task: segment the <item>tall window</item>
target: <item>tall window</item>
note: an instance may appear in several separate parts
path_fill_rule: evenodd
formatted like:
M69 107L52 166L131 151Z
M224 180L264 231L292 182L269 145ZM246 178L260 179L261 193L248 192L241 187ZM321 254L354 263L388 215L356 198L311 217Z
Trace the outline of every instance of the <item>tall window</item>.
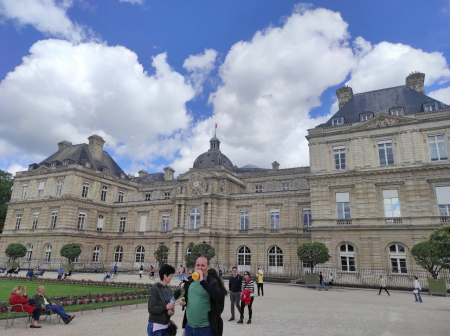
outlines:
M311 223L312 213L310 208L304 208L303 211L303 226L306 227L310 227L311 225Z
M19 229L21 222L22 214L19 213L18 215L17 213L15 225L15 230L19 230Z
M389 254L391 262L392 272L395 273L407 273L406 255L406 251L403 245L399 244L394 244L389 247Z
M269 248L268 253L268 257L269 265L270 267L279 266L277 267L283 266L283 253L281 249L277 246L273 246Z
M47 244L44 251L44 260L45 262L49 262L51 258L52 246L51 244Z
M118 196L118 202L120 203L124 202L124 198L125 192L123 191L119 191Z
M124 232L125 230L126 218L125 216L121 216L120 218L119 225L119 232Z
M83 182L82 192L82 196L83 198L87 198L88 196L90 183L88 182Z
M197 229L200 227L201 217L200 209L198 208L193 208L190 212L189 225L189 229Z
M288 191L289 189L289 182L283 182L282 184L281 182L281 187L282 191Z
M98 245L94 247L93 254L92 262L99 262L100 258L101 246Z
M394 165L394 159L393 152L392 141L381 141L383 142L378 142L378 150L379 156L380 166L387 166Z
M162 217L162 231L167 232L169 227L169 216L168 214L164 214Z
M337 215L338 219L342 219L351 218L350 208L349 193L336 193L336 195Z
M58 211L52 211L52 214L50 226L51 229L54 229L56 226Z
M256 184L255 187L255 192L258 193L262 193L263 189L262 184Z
M446 186L444 187L436 187L436 192L437 200L440 216L450 216L450 186Z
M56 186L56 190L55 194L56 196L60 196L62 192L63 181L61 180L57 180Z
M82 212L79 213L78 222L78 227L77 225L78 230L84 230L85 225L86 213Z
M339 147L334 147L333 150L334 166L335 170L345 170L346 168L346 148L345 146L341 146Z
M114 251L114 261L117 262L122 262L123 254L123 247L121 246L117 246Z
M98 232L102 232L103 231L104 223L104 215L99 215L98 217L97 230Z
M102 202L106 202L107 195L108 189L108 187L104 186L102 187L101 196L101 200Z
M273 209L271 210L270 211L270 229L279 229L280 227L280 213L279 209Z
M170 199L170 192L165 192L164 197L165 201L166 200Z
M30 261L32 257L33 250L33 246L32 244L28 244L27 247L27 251L25 260L28 261Z
M251 253L250 249L246 246L240 246L238 250L238 265L243 266L247 266L251 265Z
M151 193L146 193L145 196L145 201L150 201L151 199Z
M356 271L355 262L355 251L353 246L349 244L344 244L340 246L340 254L341 270L344 271L354 272Z
M32 230L36 229L37 227L39 215L39 212L35 212L34 214L33 212L32 226Z
M135 262L139 263L143 263L144 262L145 250L143 246L138 246L136 249L135 258Z
M385 217L401 217L400 207L398 195L398 190L383 190L383 201L384 205Z
M28 184L23 184L22 186L22 190L21 199L26 199L26 196Z
M249 212L245 210L244 211L240 211L240 230L248 230L249 228Z
M40 183L39 181L38 196L39 198L43 196L43 194L45 186L45 181L41 181Z
M430 153L431 161L443 161L448 159L448 156L446 146L445 136L443 135L429 135L428 138Z

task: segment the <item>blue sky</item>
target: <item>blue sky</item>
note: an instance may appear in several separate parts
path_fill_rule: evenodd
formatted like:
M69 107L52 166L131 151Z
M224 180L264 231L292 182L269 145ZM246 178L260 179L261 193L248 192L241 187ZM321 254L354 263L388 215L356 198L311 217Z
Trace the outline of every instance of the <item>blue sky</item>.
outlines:
M178 174L190 168L196 157L207 149L216 122L223 152L239 167L249 163L264 167L276 160L284 167L308 165L307 129L323 122L336 110L335 90L346 83L355 93L404 84L405 77L414 70L426 73L426 93L450 105L450 72L448 65L450 50L450 1L433 1L426 4L422 1L315 1L309 4L285 0L208 1L98 0L0 0L0 121L0 168L13 172L25 169L31 162L38 162L55 152L59 141L86 142L89 135L97 133L107 140L106 148L126 172L134 174L139 170L160 171L167 165L173 166Z

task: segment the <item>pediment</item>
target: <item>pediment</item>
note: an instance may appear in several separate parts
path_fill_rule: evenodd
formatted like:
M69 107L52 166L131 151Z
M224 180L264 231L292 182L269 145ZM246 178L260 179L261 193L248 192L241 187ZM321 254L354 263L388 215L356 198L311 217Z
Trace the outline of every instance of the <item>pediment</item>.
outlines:
M42 174L51 172L53 171L49 168L43 165L38 168L30 172L34 175Z
M383 114L375 117L352 128L351 130L360 130L386 127L417 122L416 120L407 117L395 116Z

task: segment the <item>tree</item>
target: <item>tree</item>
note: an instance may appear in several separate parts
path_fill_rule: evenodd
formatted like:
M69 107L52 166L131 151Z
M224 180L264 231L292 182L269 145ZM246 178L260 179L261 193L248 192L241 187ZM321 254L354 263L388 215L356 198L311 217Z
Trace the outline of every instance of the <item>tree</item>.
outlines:
M186 261L187 267L195 267L195 263L198 258L202 256L206 257L209 262L215 255L215 249L211 245L204 241L202 243L194 245L193 243L188 244L190 248L191 246L191 254L186 256Z
M195 266L195 259L194 261L191 257L193 249L195 245L193 242L190 242L188 245L187 250L189 250L189 255L187 252L185 256L186 266L188 268L194 268Z
M82 251L80 244L70 243L66 244L61 248L60 253L61 256L67 258L69 264L77 258L78 258Z
M430 241L437 243L441 252L442 256L445 257L449 258L450 256L450 226L445 226L447 227L442 227L433 231L429 237Z
M157 250L155 251L154 256L159 266L159 267L167 263L169 253L170 249L163 243L165 242L160 242Z
M299 259L303 262L308 263L311 269L311 273L313 272L314 268L317 264L321 264L327 262L330 258L329 251L325 244L318 242L312 243L306 243L299 246L297 252Z
M9 244L5 251L5 253L14 263L17 258L21 258L25 256L27 252L27 251L26 247L22 244L18 243L11 243L13 244Z
M6 217L7 209L7 205L6 203L10 200L12 192L13 180L13 175L7 172L0 169L0 233L2 233Z

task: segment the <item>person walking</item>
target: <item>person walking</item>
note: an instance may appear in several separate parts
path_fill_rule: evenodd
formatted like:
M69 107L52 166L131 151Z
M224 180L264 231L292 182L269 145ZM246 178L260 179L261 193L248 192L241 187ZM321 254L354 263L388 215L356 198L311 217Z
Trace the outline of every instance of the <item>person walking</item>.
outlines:
M44 286L40 286L37 288L37 292L32 298L37 305L41 307L43 311L51 311L59 315L66 325L67 324L68 324L74 319L75 315L70 315L66 313L63 307L52 302L52 300L45 295L45 288Z
M118 266L116 263L113 268L114 272L114 274L117 274L118 270Z
M241 315L239 320L237 323L243 324L244 315L244 311L246 306L248 307L249 317L247 324L251 324L252 316L252 306L254 298L254 281L250 278L250 274L248 271L244 272L244 281L243 279L241 290L242 288L241 301Z
M168 336L167 328L169 327L170 319L175 313L175 300L173 297L171 289L169 285L175 272L175 267L164 263L159 270L160 282L156 283L151 289L148 304L149 319L148 320L147 332L148 336Z
M379 294L377 295L380 295L383 288L385 290L389 297L390 295L386 287L386 282L385 277L384 279L382 275L380 275L380 283Z
M328 290L328 288L326 286L324 282L324 279L321 271L319 274L319 280L318 291L321 291L321 288L324 288L327 292Z
M150 269L150 275L149 279L154 281L155 280L154 278L155 274L155 270L151 264Z
M260 270L258 267L258 270L256 274L257 278L258 298L260 295L261 292L261 296L264 297L263 281L264 275L263 270Z
M178 277L180 282L184 281L186 279L185 272L186 274L185 267L182 266L184 265L180 265L179 271L179 275Z
M417 276L413 276L414 286L414 291L413 291L415 298L415 302L418 302L423 303L420 293L421 289L420 282L419 284L418 278Z
M206 257L202 256L196 260L196 276L197 280L192 279L184 284L185 292L185 302L180 299L177 302L182 306L186 306L182 327L185 328L185 336L221 336L223 333L223 322L221 316L224 306L224 299L227 292L222 281L218 276L216 271L210 268L209 261Z
M141 280L142 278L142 276L144 272L144 268L142 264L141 265L139 269L139 274Z
M333 275L334 274L330 273L329 278L329 285L332 286L334 281Z
M229 280L229 288L231 308L231 318L228 320L231 321L235 320L235 306L237 307L238 313L239 315L241 311L240 297L242 289L242 285L243 277L237 272L237 268L236 266L232 268L232 274Z

